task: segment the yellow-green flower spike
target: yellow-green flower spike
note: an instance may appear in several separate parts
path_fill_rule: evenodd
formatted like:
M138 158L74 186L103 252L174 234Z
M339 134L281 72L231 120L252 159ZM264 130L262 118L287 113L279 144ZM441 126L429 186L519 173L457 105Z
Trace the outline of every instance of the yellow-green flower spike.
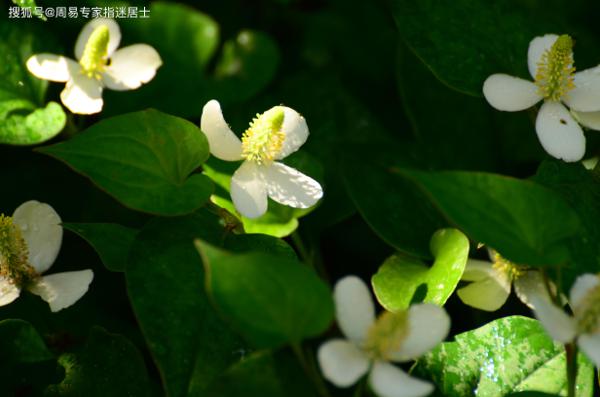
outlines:
M14 225L11 217L0 214L0 275L4 277L19 287L22 288L39 276L34 268L29 264L28 257L28 249L25 241L18 226Z
M107 63L108 47L110 36L108 27L104 25L100 25L94 29L85 46L83 54L79 62L83 69L83 73L92 78L101 79L101 74L105 68Z
M574 308L575 315L577 319L577 328L580 333L596 333L600 328L600 286L596 286L587 293L579 306Z
M391 353L399 350L402 343L408 334L408 314L405 310L397 313L387 312L382 313L377 319L375 323L370 327L365 344L365 349L373 360L385 360L389 361Z
M251 123L249 128L245 131L242 137L242 155L246 160L254 162L260 165L265 164L270 164L277 156L281 151L285 138L285 134L282 129L284 118L284 108L280 106L276 106L262 114L257 114Z
M539 93L546 99L558 101L570 90L574 88L574 81L573 75L575 71L574 62L572 52L574 43L572 38L568 35L560 35L550 49L546 50L539 61L535 78L535 82L539 89Z
M512 281L524 274L527 268L515 264L502 257L498 252L492 250L491 258L493 262L493 268L503 273L508 275L509 279Z

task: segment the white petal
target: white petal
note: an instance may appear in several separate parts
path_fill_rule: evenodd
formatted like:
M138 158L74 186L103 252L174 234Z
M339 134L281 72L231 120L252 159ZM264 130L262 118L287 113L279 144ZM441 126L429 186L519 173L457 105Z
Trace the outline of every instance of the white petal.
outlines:
M201 118L201 129L207 138L209 145L211 154L219 159L227 161L237 161L242 159L242 144L240 140L229 127L224 119L219 102L215 100L211 100L204 106Z
M373 367L370 374L369 381L372 388L376 395L380 397L421 397L429 395L434 389L433 385L427 382L410 376L400 369L386 362L376 362Z
M61 246L63 231L60 217L50 205L33 200L20 204L13 214L13 221L20 229L27 244L30 263L38 273L43 273L53 264L59 252Z
M6 278L0 276L0 306L6 305L12 302L19 297L20 293L20 289L11 282Z
M474 259L468 259L465 269L462 276L461 275L461 280L466 281L480 281L490 277L494 277L494 269L491 262L487 261L480 260Z
M92 114L100 112L103 106L102 91L102 86L101 82L93 78L87 77L78 70L75 72L72 71L72 79L67 82L64 90L60 94L61 100L66 107L72 112L78 114Z
M93 271L88 269L87 270L59 273L43 277L28 289L33 293L40 296L44 300L49 303L52 312L56 312L72 305L76 302L86 293L93 278Z
M597 287L600 283L600 279L597 275L593 274L583 274L576 279L570 290L569 298L571 307L576 308L580 306L583 300L588 293L593 289Z
M562 100L573 110L583 112L593 112L600 111L600 66L594 67L574 74L574 88L563 96Z
M70 67L73 68L78 64L75 61L65 57L56 55L44 53L32 56L28 59L26 65L29 71L35 76L41 79L57 82L67 82L70 78Z
M243 162L233 175L231 181L230 192L232 200L236 209L244 216L248 218L258 218L266 212L268 203L267 198L267 189L258 170L258 166L250 162Z
M524 304L533 309L535 309L531 300L534 295L546 300L551 301L551 297L548 293L544 280L540 272L535 270L529 270L518 276L517 277L514 282L515 292L518 297ZM553 283L550 280L551 285L551 289L554 285L554 290L557 290Z
M596 333L594 334L585 334L581 335L578 339L578 344L580 348L585 354L594 364L598 368L600 368L600 333Z
M119 91L137 89L144 83L148 82L154 78L157 69L162 65L162 61L156 50L151 46L144 44L136 44L118 50L112 55L110 64L103 75L103 82L107 88Z
M403 362L418 358L436 346L446 338L450 328L450 318L444 309L433 304L418 304L410 307L408 314L408 321L409 331L406 339L402 342L400 350L390 355L393 360Z
M275 162L268 166L261 167L261 172L266 184L269 197L281 204L296 208L308 208L316 204L318 200L322 198L323 192L321 185L316 181L293 168L279 162Z
M306 142L309 132L306 121L298 112L288 107L284 107L284 119L282 127L282 132L284 132L285 136L284 142L281 150L276 159L282 159L295 152Z
M510 293L511 285L510 279L506 273L495 269L489 263L488 267L482 266L485 262L476 267L471 264L471 273L477 268L481 273L488 271L489 276L481 279L457 290L457 294L463 303L481 310L490 311L498 310L506 301Z
M576 327L574 319L568 315L562 310L546 299L536 296L532 296L531 299L532 303L535 308L534 312L535 316L540 322L548 334L556 341L564 343L572 341L575 337L576 333Z
M109 58L118 47L121 39L121 33L118 24L112 19L97 18L87 23L82 29L77 39L75 47L75 55L77 60L80 60L83 54L86 44L94 29L102 25L106 25L109 30L109 41L107 50Z
M368 371L369 365L369 361L365 353L352 343L348 341L340 339L335 339L326 342L320 346L317 355L318 362L323 376L337 387L348 387L355 383Z
M375 308L369 288L361 279L355 276L346 276L338 281L334 288L334 298L336 313L336 319L339 327L344 335L349 339L357 343L360 343L365 340L368 330L375 321Z
M504 74L494 74L486 79L483 86L483 94L490 105L499 110L504 111L519 111L529 108L542 99L538 92L538 87L530 81L511 76Z
M600 131L600 111L596 112L578 112L571 109L571 113L577 121L580 124L590 129Z
M537 116L536 123L536 131L541 144L548 154L556 158L569 162L579 161L585 153L585 138L582 130L578 123L574 120L566 108L561 103L550 101L545 101L540 110Z
M531 75L534 79L536 74L538 65L543 53L547 50L550 49L558 37L558 35L552 34L547 34L540 37L535 38L530 42L528 50L528 68Z

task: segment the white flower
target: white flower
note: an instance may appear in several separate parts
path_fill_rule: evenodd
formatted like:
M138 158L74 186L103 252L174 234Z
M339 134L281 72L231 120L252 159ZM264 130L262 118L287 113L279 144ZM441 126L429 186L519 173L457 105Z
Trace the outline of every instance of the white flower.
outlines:
M549 298L542 275L539 271L522 266L516 265L502 257L495 251L490 249L488 252L491 262L473 259L469 259L462 277L462 281L472 281L469 285L457 290L457 294L463 303L481 310L490 311L497 311L506 301L511 291L511 286L514 282L516 295L523 303L532 308L531 296L535 294Z
M369 289L362 280L354 276L348 276L338 281L334 289L334 298L336 306L336 316L339 327L347 339L334 339L326 342L320 346L317 357L323 376L338 387L349 387L368 372L370 385L375 393L382 397L416 397L425 396L433 391L433 386L429 383L410 376L389 362L406 362L417 358L441 342L446 336L449 330L450 322L449 317L443 309L432 304L419 304L411 306L407 311L394 313L384 312L379 318L375 319L375 309Z
M82 297L88 289L93 277L93 270L85 270L59 273L46 276L40 276L51 267L57 257L62 241L62 232L61 219L50 205L36 201L27 201L19 206L11 217L0 215L0 306L8 304L15 300L20 294L22 287L27 289L49 303L51 311L55 312L70 306Z
M117 50L121 37L120 29L116 22L111 19L94 19L85 25L80 33L75 46L75 54L77 61L61 56L43 53L30 57L27 62L27 67L32 74L39 78L57 82L66 82L66 86L60 95L63 103L72 113L91 114L100 112L103 106L102 93L104 87L114 90L121 91L139 88L142 83L146 83L154 77L157 69L162 65L162 60L154 48L145 44L136 44Z
M281 204L296 208L308 208L314 205L324 194L318 182L296 170L278 161L297 151L306 140L309 133L305 119L291 108L280 106L273 107L255 118L243 135L241 140L233 133L224 119L219 102L211 100L204 106L201 121L201 129L207 137L211 154L221 160L230 161L244 160L242 164L232 176L230 190L232 200L237 210L246 218L258 218L267 211L268 197Z
M569 343L576 340L579 347L593 362L600 369L600 278L593 274L585 274L577 278L570 291L569 301L573 311L572 317L547 300L534 295L535 315L550 336L557 341L564 343Z
M494 74L484 81L483 91L485 98L494 108L504 111L517 111L529 108L544 99L536 119L536 131L541 144L549 155L570 162L581 160L585 152L585 138L579 123L591 129L600 130L600 66L575 73L572 50L573 40L567 35L548 34L534 39L530 42L528 53L528 65L529 71L535 82L529 81L504 74ZM570 108L571 112L564 105Z

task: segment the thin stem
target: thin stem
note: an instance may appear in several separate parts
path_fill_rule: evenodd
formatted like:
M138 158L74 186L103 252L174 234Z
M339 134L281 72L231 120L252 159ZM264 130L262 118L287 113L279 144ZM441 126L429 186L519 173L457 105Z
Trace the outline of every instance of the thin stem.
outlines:
M330 397L330 393L326 386L317 369L315 368L314 361L308 360L300 344L292 344L291 346L299 362L303 368L306 374L312 381L319 396L324 397Z
M321 261L315 261L315 255L308 250L305 244L298 231L294 231L291 235L291 239L299 254L302 261L313 268L318 275L324 280L328 281L328 277L324 267Z
M576 343L573 342L565 344L566 358L566 371L568 386L568 397L576 397L576 387L577 369L578 371L577 362L577 348Z
M302 260L303 261L308 264L314 267L312 261L312 259L298 231L294 231L291 235L291 239L299 254Z

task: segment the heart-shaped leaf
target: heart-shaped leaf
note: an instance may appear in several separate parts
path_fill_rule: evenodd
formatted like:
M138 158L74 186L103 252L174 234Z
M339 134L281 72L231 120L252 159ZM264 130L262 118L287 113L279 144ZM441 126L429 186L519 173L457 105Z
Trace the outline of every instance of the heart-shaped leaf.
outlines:
M87 130L78 134L68 141L39 149L43 153L51 155L66 163L76 171L88 177L97 185L128 207L138 210L163 215L173 215L189 213L200 207L208 200L213 188L211 181L204 175L194 173L208 157L208 142L197 126L183 119L152 110L147 110L106 119L95 124Z
M259 348L277 347L287 343L296 344L304 339L318 335L328 327L333 318L333 303L330 290L324 282L310 269L296 260L261 252L253 252L242 254L233 254L217 249L199 240L195 244L201 254L208 278L207 289L218 307L224 314L249 341Z

